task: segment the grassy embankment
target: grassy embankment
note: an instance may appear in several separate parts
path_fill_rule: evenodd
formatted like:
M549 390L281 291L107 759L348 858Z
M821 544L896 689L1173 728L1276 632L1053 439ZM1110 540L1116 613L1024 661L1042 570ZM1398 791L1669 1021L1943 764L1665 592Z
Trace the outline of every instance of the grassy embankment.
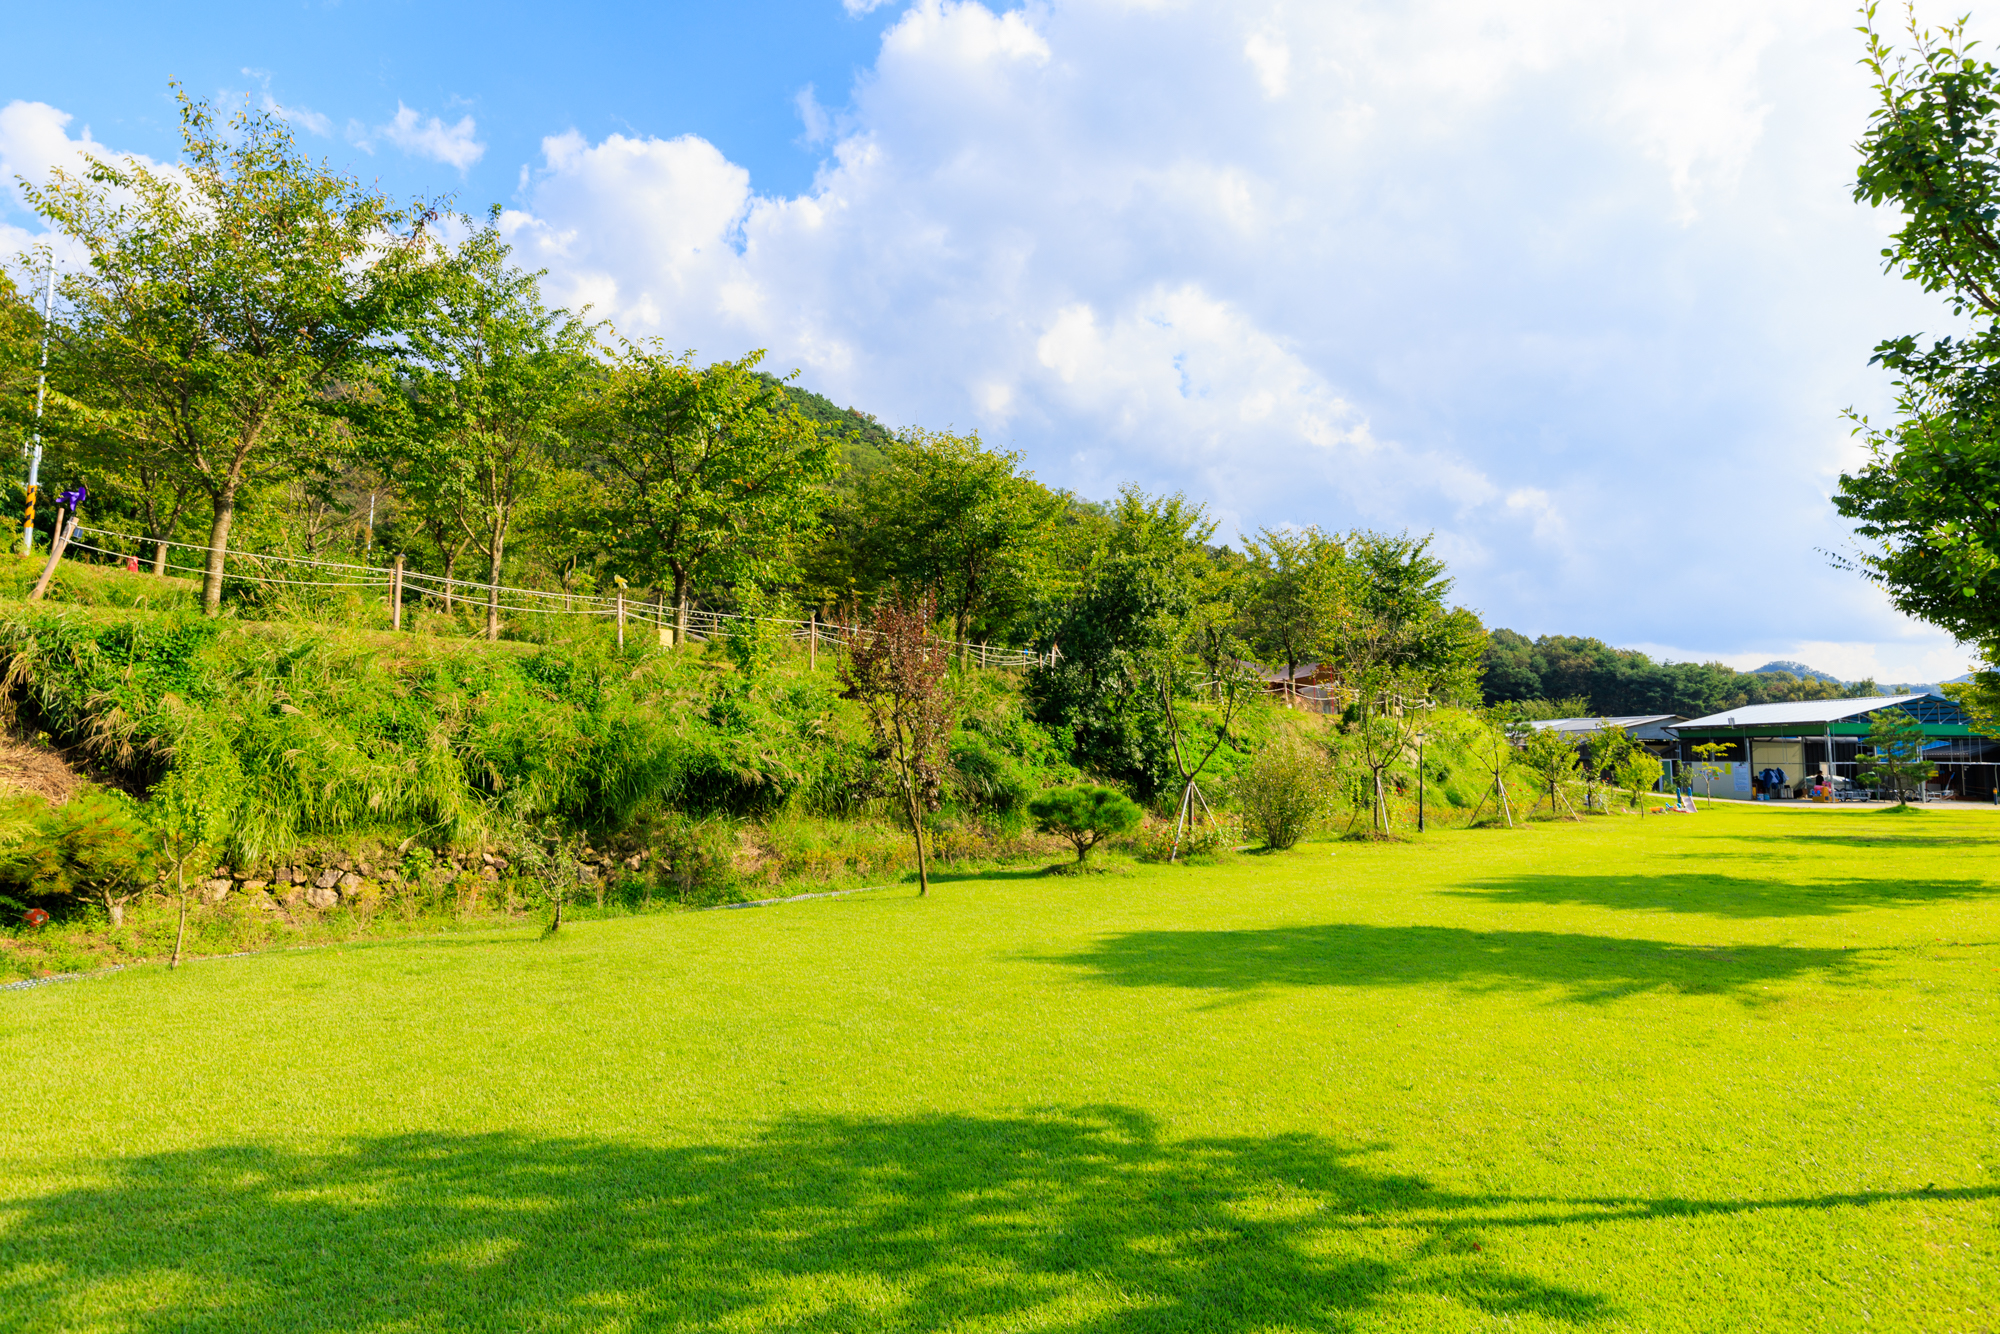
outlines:
M545 616L509 626L524 637L486 645L449 616L411 611L412 632L389 634L379 598L315 594L313 603L232 601L219 621L198 616L192 584L66 564L47 604L21 602L37 563L0 559L0 658L11 730L49 742L101 780L141 796L169 769L192 771L225 809L225 836L192 876L228 878L191 923L197 954L511 920L540 909L541 885L516 872L520 845L561 831L588 841L599 877L584 910L599 914L899 879L913 860L909 840L866 785L867 728L839 692L831 654L773 640L737 640L666 652L634 640L622 651L604 623ZM937 858L961 866L1032 857L1054 862L1057 848L1027 830L1025 804L1041 788L1077 778L1053 739L1024 718L1017 673L973 672L962 682L963 722L953 746L953 783L932 830ZM0 975L69 970L160 955L174 938L174 912L156 896L135 902L120 925L86 902L42 901L58 920L34 933L17 932L18 908L0 929ZM337 904L308 902L308 881L353 873ZM0 810L0 853L35 814L17 802ZM0 894L34 902L22 887L0 883Z
M2000 897L1991 817L1722 809L1688 818L1446 832L1414 845L1307 844L1293 854L1075 880L993 875L780 908L581 923L546 943L532 933L370 944L152 969L0 997L0 1330L267 1329L1362 1330L1987 1330L2000 1323L1994 1074L2000 1055Z

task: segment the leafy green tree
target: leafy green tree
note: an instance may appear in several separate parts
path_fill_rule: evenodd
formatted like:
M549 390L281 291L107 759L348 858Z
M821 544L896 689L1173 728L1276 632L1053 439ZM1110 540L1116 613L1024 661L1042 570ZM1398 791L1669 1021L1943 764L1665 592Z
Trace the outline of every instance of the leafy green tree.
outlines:
M1883 252L1887 269L1944 298L1954 315L1970 320L1968 332L1923 346L1910 334L1879 343L1874 359L1896 375L1896 419L1880 428L1859 414L1849 413L1869 451L1866 466L1841 478L1835 506L1872 545L1856 563L1901 610L1949 630L1962 641L2000 648L2000 438L2000 149L2000 70L1975 56L1964 20L1926 31L1911 14L1908 48L1900 49L1874 27L1872 5L1866 14L1864 63L1875 79L1876 105L1863 138L1854 196L1867 204L1899 208L1903 222Z
M1287 683L1295 679L1300 661L1322 648L1332 627L1339 621L1346 587L1343 544L1316 527L1301 529L1263 529L1256 541L1246 542L1249 583L1241 613L1245 637L1253 650L1270 662L1285 664Z
M1713 800L1713 781L1726 773L1722 760L1729 748L1729 743L1723 742L1696 743L1691 749L1697 760L1696 770L1704 780L1707 795L1712 806Z
M177 968L182 957L189 908L195 888L188 871L213 856L225 836L233 794L218 779L221 774L235 772L234 763L223 757L221 763L185 764L175 768L153 790L147 804L147 815L156 829L163 858L174 889L178 911L177 931L169 969Z
M566 427L595 371L595 329L566 311L548 309L539 297L539 274L516 270L491 218L434 271L423 301L408 312L387 391L358 410L371 430L367 455L391 480L444 555L446 579L451 578L458 554L468 546L486 557L486 638L500 636L499 596L510 534L520 507L557 466L567 447Z
M1592 806L1595 786L1608 781L1616 782L1623 767L1638 747L1629 734L1621 728L1601 722L1587 739L1581 761L1581 770L1586 789L1586 810Z
M282 116L245 109L220 128L209 106L178 91L184 159L175 169L95 158L80 177L57 168L45 185L25 187L33 207L88 254L90 265L60 283L74 349L68 391L120 419L122 431L172 455L206 495L212 508L202 600L212 615L219 607L228 537L245 486L294 473L327 443L326 401L389 334L430 254L422 238L429 212L397 210L379 193L300 155Z
M1112 530L1077 591L1046 631L1042 647L1058 650L1056 660L1030 670L1025 693L1039 723L1070 733L1078 766L1132 785L1144 798L1175 780L1167 721L1160 701L1158 668L1163 659L1184 651L1186 625L1213 524L1201 506L1179 495L1155 498L1128 487L1115 505Z
M1141 807L1113 788L1090 786L1086 787L1053 789L1029 801L1028 812L1040 831L1066 838L1077 851L1077 867L1087 866L1090 852L1100 841L1137 828L1143 816Z
M1639 810L1642 820L1647 810L1648 795L1663 774L1663 766L1660 760L1642 747L1634 745L1619 760L1615 773L1620 786L1630 793L1631 804Z
M586 418L585 452L604 483L604 545L612 572L671 587L679 643L685 643L692 588L739 581L780 582L795 570L799 542L816 524L824 489L836 463L834 445L792 405L781 384L755 371L763 352L698 369L689 354L671 357L654 347L627 344Z
M1414 737L1427 711L1440 702L1468 698L1475 692L1483 630L1472 613L1446 604L1451 587L1444 562L1428 552L1429 539L1358 531L1347 538L1339 615L1322 632L1322 650L1356 700L1346 721L1347 753L1368 771L1372 802L1371 827L1379 834L1388 834L1388 774L1409 761Z
M1521 762L1533 773L1546 791L1552 813L1558 811L1563 789L1576 780L1579 764L1577 749L1561 734L1552 729L1536 729L1528 735L1520 753Z
M1871 716L1866 741L1872 751L1860 761L1860 775L1870 787L1891 789L1895 794L1899 808L1907 805L1907 794L1928 780L1933 775L1933 765L1922 756L1928 740L1917 717L1900 707L1881 709Z
M1055 556L1047 537L1061 507L1060 499L1018 469L1020 454L987 449L976 437L914 429L897 434L883 447L884 465L864 482L859 501L858 573L864 589L895 585L933 588L960 644L1013 633L1048 583Z

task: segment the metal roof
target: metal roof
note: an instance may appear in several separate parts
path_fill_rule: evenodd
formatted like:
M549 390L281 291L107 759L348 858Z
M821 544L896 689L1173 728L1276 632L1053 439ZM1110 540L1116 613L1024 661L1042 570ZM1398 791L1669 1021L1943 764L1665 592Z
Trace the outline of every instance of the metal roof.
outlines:
M1832 700L1798 701L1744 706L1677 724L1677 729L1764 727L1772 725L1794 726L1837 722L1889 707L1931 698L1924 693L1893 696L1882 696Z
M1630 731L1650 724L1681 723L1681 716L1671 714L1607 717L1587 717L1541 720L1533 720L1528 725L1534 729L1582 733L1594 732L1608 726Z

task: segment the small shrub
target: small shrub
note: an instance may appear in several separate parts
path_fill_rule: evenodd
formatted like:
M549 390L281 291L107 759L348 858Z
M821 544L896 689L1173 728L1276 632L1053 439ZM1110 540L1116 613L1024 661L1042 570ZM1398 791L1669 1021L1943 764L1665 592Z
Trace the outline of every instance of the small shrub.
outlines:
M662 867L662 879L684 905L723 902L733 897L739 885L735 862L740 846L734 823L714 818L696 819L677 812L668 814L659 821L654 832L655 853Z
M1140 824L1144 814L1138 805L1114 789L1102 787L1056 788L1029 802L1029 812L1039 830L1067 839L1076 849L1078 866L1087 865L1089 852L1103 839L1130 831Z
M1237 779L1236 791L1243 818L1245 834L1270 849L1281 850L1295 846L1323 816L1329 802L1330 790L1323 756L1306 743L1290 737L1275 739L1264 747Z
M1227 849L1229 842L1227 831L1205 817L1183 828L1176 853L1173 822L1163 820L1150 823L1136 832L1124 845L1138 861L1162 863L1172 860L1183 862L1196 858L1211 858Z
M114 924L122 918L125 903L152 881L159 840L133 801L120 793L85 785L61 806L52 807L29 795L7 801L4 822L14 833L0 852L0 894L9 907L23 908L33 901L52 908L72 908L86 902L101 904Z

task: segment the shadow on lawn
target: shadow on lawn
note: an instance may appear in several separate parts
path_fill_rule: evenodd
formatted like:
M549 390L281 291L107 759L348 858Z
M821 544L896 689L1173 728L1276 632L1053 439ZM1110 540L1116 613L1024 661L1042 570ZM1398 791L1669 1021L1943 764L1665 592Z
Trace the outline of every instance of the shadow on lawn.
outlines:
M1438 891L1449 896L1474 896L1502 902L1562 905L1588 904L1618 909L1676 911L1739 918L1833 915L1878 907L1909 906L2000 895L2000 887L1979 880L1903 880L1848 878L1791 884L1754 877L1692 874L1634 874L1624 875L1528 874L1473 883L1469 888Z
M1752 985L1812 971L1841 975L1857 967L1856 951L1750 944L1713 948L1578 934L1517 931L1478 932L1447 927L1327 924L1248 930L1132 932L1109 937L1088 950L1047 960L1090 969L1104 982L1124 986L1164 986L1239 991L1266 986L1373 986L1446 982L1492 987L1561 986L1572 1000L1596 1003L1639 992L1732 993Z
M1069 1331L1341 1329L1369 1310L1407 1302L1435 1317L1446 1302L1466 1316L1589 1324L1615 1313L1596 1295L1508 1271L1481 1250L1482 1229L1511 1221L1483 1216L1509 1202L1439 1192L1420 1179L1367 1172L1329 1142L1307 1136L1162 1142L1150 1120L1126 1109L1094 1108L1034 1117L800 1118L780 1122L751 1144L664 1150L593 1140L430 1134L371 1139L319 1153L253 1145L169 1153L107 1164L108 1182L12 1206L0 1240L0 1330L91 1327L322 1330L365 1328L930 1330L972 1325ZM1545 1202L1526 1201L1529 1225L1552 1211Z

